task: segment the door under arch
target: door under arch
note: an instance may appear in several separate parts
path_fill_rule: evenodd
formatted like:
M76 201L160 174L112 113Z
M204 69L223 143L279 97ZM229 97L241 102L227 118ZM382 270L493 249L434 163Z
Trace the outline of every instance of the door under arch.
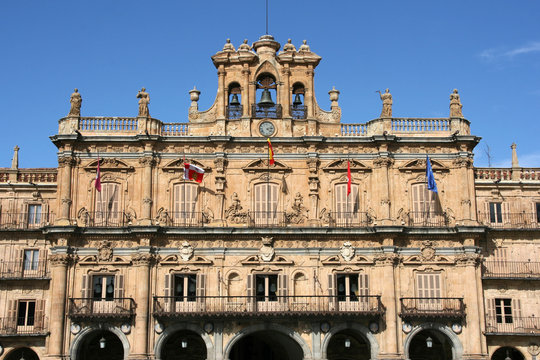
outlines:
M298 343L288 336L276 331L260 331L242 337L232 348L229 356L229 360L303 360L303 353L302 349Z
M204 341L199 334L189 330L182 330L170 335L166 341L161 352L161 360L205 360L207 357L207 349Z
M26 348L19 348L12 351L4 358L7 360L20 360L22 357L26 360L39 360L39 357L32 349L24 347Z
M97 330L86 335L77 353L77 360L120 360L124 359L124 349L121 340L113 333L109 331L103 331Z
M334 334L330 340L327 349L327 356L328 360L367 360L371 359L371 352L369 344L363 337L353 330L347 329Z
M409 360L452 360L452 345L449 339L441 332L434 330L423 330L414 336L409 347Z
M491 360L504 360L508 358L512 360L524 360L524 356L521 353L521 352L516 349L512 347L501 347L495 351L491 358Z

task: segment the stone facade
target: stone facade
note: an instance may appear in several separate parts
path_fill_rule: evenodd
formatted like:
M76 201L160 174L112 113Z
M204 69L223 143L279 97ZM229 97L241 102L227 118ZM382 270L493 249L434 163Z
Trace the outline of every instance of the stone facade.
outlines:
M472 134L456 89L451 96L451 116L439 119L393 118L389 89L385 90L382 117L363 124L342 124L338 89L329 90L331 110L322 110L314 96L314 70L321 59L305 42L297 49L290 41L283 47L268 34L249 46L246 40L237 49L229 42L211 58L218 71L218 91L214 104L206 111L198 110L199 90L191 89L187 123L165 123L149 116L149 92L140 90L138 117L128 118L83 117L80 113L81 96L76 90L76 101L51 140L58 148L58 169L18 169L17 147L12 168L0 170L1 244L0 359L207 359L211 360L286 359L537 359L540 330L540 218L540 169L519 168L514 146L515 165L509 169L473 168L473 150L480 139ZM183 179L186 162L206 170L201 183ZM426 190L426 159L429 154L439 193ZM271 142L276 163L270 164L268 138ZM99 171L101 191L95 185Z

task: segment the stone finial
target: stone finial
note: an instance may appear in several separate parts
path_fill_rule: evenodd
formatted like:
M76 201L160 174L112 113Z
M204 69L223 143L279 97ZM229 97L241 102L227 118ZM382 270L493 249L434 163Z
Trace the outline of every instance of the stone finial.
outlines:
M226 42L222 50L222 51L227 52L232 52L236 51L229 38L228 39L227 37Z
M292 51L296 51L296 49L294 45L292 44L292 40L290 39L289 38L287 42L283 47L283 51L286 52Z
M251 48L248 44L248 39L244 39L243 43L239 46L238 51L250 51L251 49Z
M331 104L332 108L334 106L338 106L338 102L340 91L334 88L336 87L334 85L331 90L328 93L330 97Z
M19 165L18 156L18 151L21 149L16 145L14 148L14 156L13 154L11 169L18 169Z
M150 116L149 111L149 106L150 98L148 93L147 93L145 88L143 87L138 93L136 97L139 99L138 104L139 104L138 115L140 117L148 117Z
M462 111L462 107L463 107L460 101L460 97L457 89L454 89L452 94L450 96L450 117L463 117Z
M196 89L195 85L193 89L189 91L191 102L191 107L199 108L198 107L198 103L197 103L199 99L200 91Z
M378 92L383 103L383 105L380 117L383 118L391 118L392 116L392 108L393 100L388 88L387 88L384 93L379 92L381 91L376 91Z
M303 44L300 46L299 51L300 52L311 52L310 48L307 44L307 40L303 40Z
M71 106L69 111L68 116L80 116L81 105L82 103L82 98L76 87L70 97L70 102Z
M511 146L512 152L512 168L520 167L519 166L519 165L517 153L516 149L517 145L514 143L513 142Z

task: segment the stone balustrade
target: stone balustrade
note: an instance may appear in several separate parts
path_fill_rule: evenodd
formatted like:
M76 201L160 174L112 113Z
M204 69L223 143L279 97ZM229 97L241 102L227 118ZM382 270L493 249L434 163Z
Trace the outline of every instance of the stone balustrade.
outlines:
M483 181L483 180L496 182L503 181L508 181L512 180L519 181L540 181L540 168L522 168L475 168L474 172L475 180L478 181Z
M391 123L391 133L407 133L414 132L418 133L431 132L450 132L450 120L447 118L434 118L430 119L412 118L392 118Z
M161 128L161 135L166 136L188 136L189 134L189 128L188 123L163 123L162 127Z
M341 136L367 136L367 125L365 124L342 124L341 127Z
M102 132L136 132L138 128L138 119L134 117L80 117L79 120L79 130L86 132L95 132L93 131Z
M5 168L0 170L0 183L9 181L13 182L30 183L57 183L57 174L58 172L56 168L45 168L23 169L13 169Z

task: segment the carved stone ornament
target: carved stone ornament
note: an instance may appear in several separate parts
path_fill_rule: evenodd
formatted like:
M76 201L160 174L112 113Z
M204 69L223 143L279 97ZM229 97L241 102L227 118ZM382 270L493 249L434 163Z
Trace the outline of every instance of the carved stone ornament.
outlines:
M88 211L84 206L83 208L82 208L78 211L77 216L78 225L81 226L88 226L90 223L90 215Z
M156 216L154 220L156 226L167 226L171 224L172 220L167 209L163 207L161 207L158 211Z
M421 250L421 254L422 260L427 261L432 261L435 259L435 255L436 251L433 246L433 242L431 240L427 240L423 242Z
M63 265L65 266L69 264L73 259L71 255L67 254L53 254L48 257L49 260L52 266L56 266Z
M294 200L294 203L291 210L286 212L285 215L286 222L289 224L300 224L304 223L307 219L307 212L309 211L303 204L303 198L301 194L297 193Z
M225 219L229 222L235 224L240 224L247 223L249 219L247 210L242 212L243 208L240 203L240 200L236 191L232 196L232 203L225 211Z
M531 354L533 356L538 356L540 353L540 346L537 344L530 344L527 349L530 355Z
M110 241L101 241L98 248L98 260L101 261L107 262L112 260L113 252Z
M189 261L192 257L194 253L194 249L193 248L188 242L184 241L180 249L180 257L181 257L183 261Z
M259 254L260 259L263 261L267 262L272 261L273 258L275 254L275 251L273 247L273 238L271 237L263 237L261 238L263 245L260 249Z
M464 265L464 266L468 265L477 266L481 263L483 257L479 254L472 254L468 253L470 254L460 254L456 255L455 260L456 265Z
M342 246L340 250L340 254L346 262L351 261L355 254L355 250L350 242L345 242Z
M132 261L133 265L137 266L138 265L149 265L154 259L154 255L149 253L137 253L132 255Z
M396 265L400 262L401 258L399 255L392 253L384 253L375 257L374 260L377 264L386 265Z

